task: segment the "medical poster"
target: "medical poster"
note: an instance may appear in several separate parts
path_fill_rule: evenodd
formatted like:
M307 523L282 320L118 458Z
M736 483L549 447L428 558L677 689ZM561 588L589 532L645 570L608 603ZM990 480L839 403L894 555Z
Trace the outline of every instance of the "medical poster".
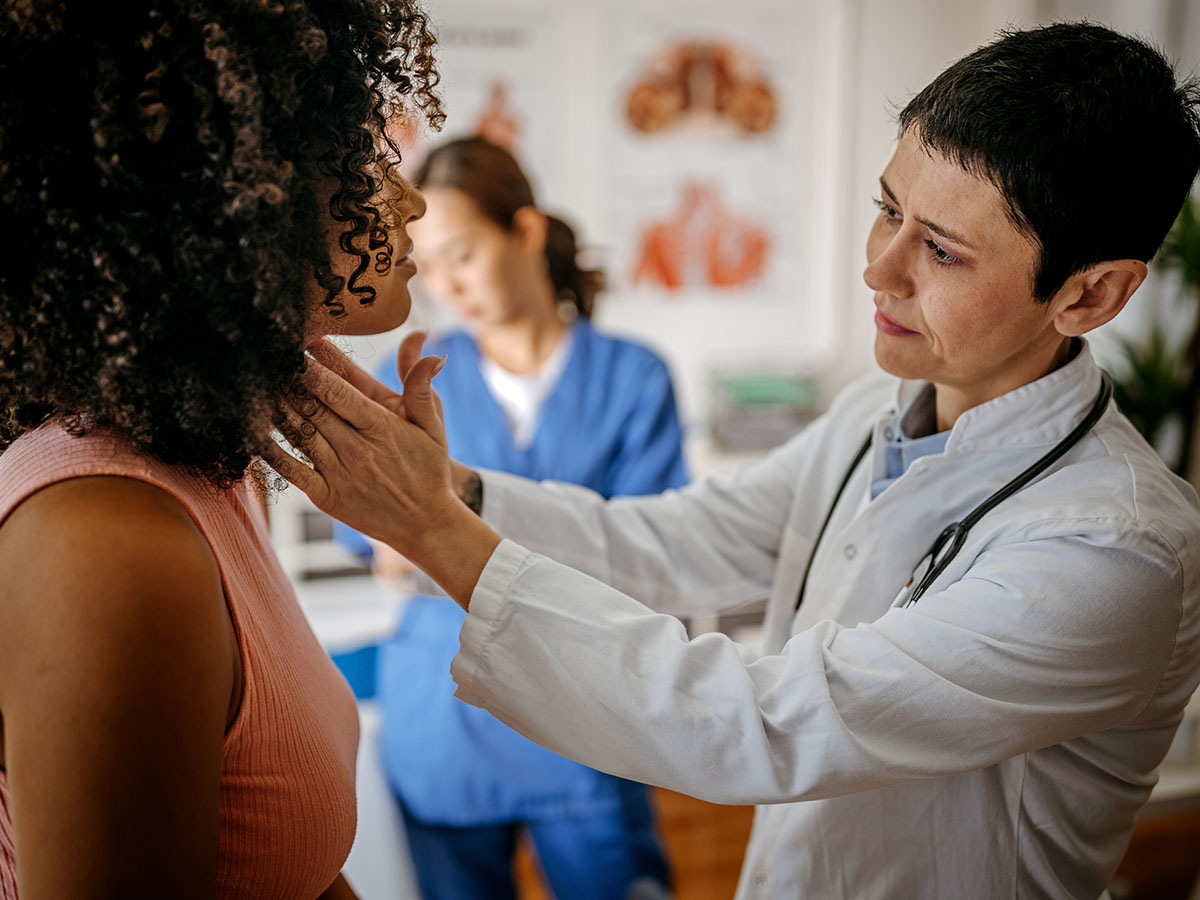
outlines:
M790 4L749 0L735 6L704 0L517 0L502 4L476 0L442 0L429 10L439 34L440 89L448 118L440 135L413 126L405 138L405 170L413 173L433 142L477 133L514 151L543 207L575 225L585 264L603 267L610 287L597 304L597 324L614 333L644 341L669 359L683 415L691 421L706 416L712 371L766 368L790 371L802 357L796 349L826 344L836 316L830 305L813 303L812 285L828 262L813 257L813 229L824 228L826 216L813 212L814 146L830 136L813 125L819 87L814 49L828 32L827 7L805 0ZM414 322L427 329L447 322L448 312L430 300L419 276L414 283Z
M699 178L680 182L673 207L657 216L649 209L640 224L630 278L633 285L656 287L672 293L687 288L742 289L756 286L761 282L772 251L771 223L757 219L729 205L738 201L726 198L722 186Z
M809 150L804 122L809 73L802 31L787 10L751 16L733 7L655 6L646 8L625 7L613 20L610 155L616 175L608 220L628 226L611 237L612 272L628 302L683 301L714 298L743 305L785 302L803 259L801 230Z

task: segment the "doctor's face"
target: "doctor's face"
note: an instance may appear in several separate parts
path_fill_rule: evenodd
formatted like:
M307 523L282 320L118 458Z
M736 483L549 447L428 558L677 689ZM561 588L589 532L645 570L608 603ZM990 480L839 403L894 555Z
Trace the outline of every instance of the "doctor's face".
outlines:
M877 363L885 370L900 377L929 380L937 385L940 428L943 407L961 412L1045 375L1059 363L1068 339L1056 330L1052 313L1057 304L1036 302L1031 289L1040 251L1010 222L1003 197L989 181L965 172L958 164L926 149L912 133L905 133L880 180L879 213L868 238L865 281L874 291Z

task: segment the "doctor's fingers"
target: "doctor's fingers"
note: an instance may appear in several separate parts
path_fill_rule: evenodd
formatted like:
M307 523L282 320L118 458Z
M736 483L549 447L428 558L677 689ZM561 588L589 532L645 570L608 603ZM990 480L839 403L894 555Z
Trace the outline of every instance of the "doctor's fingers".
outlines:
M422 332L415 332L404 339L398 350L397 357L397 372L403 384L415 365L420 361L422 348L426 335ZM438 416L444 422L443 408L441 398L434 392L434 402ZM404 415L402 403L395 411L399 414Z
M323 338L306 349L310 358L342 378L368 398L389 408L400 406L399 394L381 383L353 362L327 338Z
M408 420L419 427L443 448L447 447L440 399L432 389L432 379L443 367L445 361L444 357L424 357L411 367L404 380L405 415Z
M319 509L325 509L329 498L329 488L322 475L312 467L295 458L276 444L272 443L263 451L263 458L277 473L306 494Z
M286 420L278 425L281 433L311 462L307 465L279 448L264 456L277 472L306 493L318 508L365 533L372 533L369 525L352 519L355 513L379 501L379 485L385 481L381 473L394 467L394 460L403 457L403 451L396 448L408 437L425 437L418 428L398 416L390 416L394 426L390 433L377 438L355 428L318 400L309 397L302 414L290 406L286 407Z
M417 331L407 336L401 343L397 351L396 369L402 383L412 368L421 357L423 344L426 337L424 332Z
M339 410L315 397L308 399L303 416L289 408L288 428L301 430L300 449L312 459L314 468L328 484L330 504L377 502L380 488L394 485L398 494L408 497L426 479L446 474L448 463L444 434L438 420L436 431L427 430L422 424L391 413L359 394L331 373L326 373L332 381L324 386L323 394L342 404L340 408L358 412L363 428L344 417ZM415 372L427 371L430 365L414 367ZM349 524L355 524L343 515L338 515ZM366 534L371 530L359 527Z
M315 434L315 430L307 420L293 410L285 406L282 420L275 422L276 430L271 440L263 450L262 457L279 475L306 493L318 508L324 508L329 496L329 487L323 473L312 461L309 453L320 455L322 451L313 449L313 441L305 436L306 431ZM275 438L276 433L295 449L295 455L282 447Z
M337 453L317 426L316 421L319 416L330 415L329 411L317 400L309 398L302 413L287 402L283 406L284 418L276 423L277 429L293 448L302 455L310 468L322 473L327 472L338 460Z
M386 432L391 421L397 418L396 414L365 395L348 381L313 358L309 363L307 371L300 377L314 399L323 405L311 419L318 429L325 432L335 446L337 442L332 432L340 423L366 435L378 436Z

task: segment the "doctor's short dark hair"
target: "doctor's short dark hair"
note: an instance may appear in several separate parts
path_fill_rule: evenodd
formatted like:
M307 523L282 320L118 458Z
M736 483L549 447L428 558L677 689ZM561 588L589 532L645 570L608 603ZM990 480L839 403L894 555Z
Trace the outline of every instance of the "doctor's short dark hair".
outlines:
M147 0L107 3L90 0L11 0L0 13L0 231L6 239L0 258L0 450L52 415L77 434L98 427L117 430L138 449L225 486L239 479L268 442L269 423L280 418L285 396L308 402L299 383L310 320L327 315L331 332L350 304L372 303L375 291L357 280L392 250L387 234L405 187L396 171L400 156L384 125L400 109L439 122L433 34L416 0Z
M1025 30L1011 30L947 68L905 106L899 116L900 133L912 133L929 149L994 183L1006 201L1012 223L1041 248L1032 291L1038 300L1047 302L1071 275L1107 259L1151 259L1164 239L1187 196L1200 165L1200 89L1195 78L1181 80L1161 53L1146 42L1091 23L1061 23Z

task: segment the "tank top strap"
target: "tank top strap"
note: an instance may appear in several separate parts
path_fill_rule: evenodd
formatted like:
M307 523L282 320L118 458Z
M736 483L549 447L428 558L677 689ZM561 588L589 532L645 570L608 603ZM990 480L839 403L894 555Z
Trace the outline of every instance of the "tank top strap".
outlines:
M79 477L100 476L116 476L132 478L155 485L171 495L195 516L193 501L208 493L216 502L218 491L206 487L198 498L197 489L201 482L134 449L127 441L110 431L96 430L80 436L71 435L61 424L50 422L21 437L0 456L0 523L28 497L53 484Z

